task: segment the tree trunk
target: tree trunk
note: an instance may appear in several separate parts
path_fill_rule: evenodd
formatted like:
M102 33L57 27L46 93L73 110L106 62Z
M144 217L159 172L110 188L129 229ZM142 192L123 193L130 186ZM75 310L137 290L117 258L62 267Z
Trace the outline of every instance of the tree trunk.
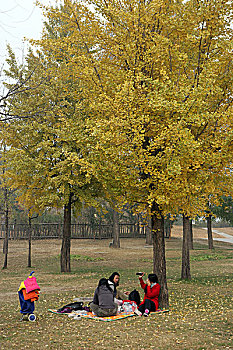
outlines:
M153 250L153 271L157 274L159 282L161 286L160 294L159 299L159 304L160 308L165 309L169 307L169 300L167 283L166 276L166 267L165 250L164 227L164 219L160 210L157 204L153 203L151 220L152 218L152 228Z
M183 238L182 257L182 264L181 279L185 279L189 280L191 279L190 266L189 247L190 227L190 220L188 216L183 215Z
M100 216L99 223L99 239L103 238L102 237L102 221Z
M31 221L31 217L29 217L28 222L29 223L28 228L28 267L31 267L31 240L32 232Z
M120 248L120 236L119 238L120 231L119 220L119 216L118 212L114 210L113 213L113 240L112 247L115 248Z
M139 237L140 233L140 216L138 213L137 218L137 234ZM134 236L135 238L135 235Z
M214 249L213 241L212 226L212 215L208 215L210 216L207 216L207 224L208 240L208 248L210 249Z
M91 232L94 237L95 237L96 233L96 232L95 215L94 217L95 213L95 211L94 207L90 207L89 210L89 220L91 228Z
M165 238L170 238L171 236L171 220L169 219L170 215L169 216L165 221L164 225L165 233Z
M5 234L3 248L3 253L5 254L4 258L4 262L3 269L5 269L7 268L8 260L8 250L9 232L9 214L8 197L8 191L6 187L4 190L4 202L5 212Z
M193 233L192 218L189 223L190 223L189 236L189 249L192 250L194 249L193 242Z
M71 271L70 262L70 256L71 236L71 199L72 195L70 194L69 198L69 202L64 206L64 214L63 231L62 242L61 253L60 264L61 268L61 272L69 272Z
M148 217L148 222L146 226L146 244L148 245L152 245L152 234L151 230L152 224L151 216Z

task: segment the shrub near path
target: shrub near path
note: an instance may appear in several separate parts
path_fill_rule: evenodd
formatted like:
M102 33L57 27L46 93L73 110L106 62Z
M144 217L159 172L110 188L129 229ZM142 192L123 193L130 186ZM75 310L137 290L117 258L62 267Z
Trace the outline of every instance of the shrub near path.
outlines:
M152 266L152 248L144 246L144 239L125 239L121 241L121 249L117 250L109 248L109 241L73 240L71 252L72 256L72 273L66 274L60 274L59 269L60 240L33 241L33 269L25 267L27 263L27 241L9 241L9 261L7 270L2 270L0 274L0 292L1 308L0 331L0 349L149 349L232 349L232 268L233 262L232 258L233 246L218 242L214 251L210 252L207 248L207 242L195 242L194 246L195 250L191 252L191 266L192 278L191 282L180 281L181 259L181 239L173 238L166 241L166 249L168 284L170 296L170 313L152 315L147 318L134 317L119 321L105 323L86 319L75 321L64 315L58 315L47 312L49 308L57 308L71 301L78 296L92 296L95 288L100 277L105 276L116 270L120 272L121 276L120 287L129 290L136 288L141 292L135 273L140 270L150 273ZM35 304L36 322L20 322L19 305L17 291L20 282L25 279L32 269L36 272L38 282L41 287L40 300ZM2 255L0 263L4 263Z

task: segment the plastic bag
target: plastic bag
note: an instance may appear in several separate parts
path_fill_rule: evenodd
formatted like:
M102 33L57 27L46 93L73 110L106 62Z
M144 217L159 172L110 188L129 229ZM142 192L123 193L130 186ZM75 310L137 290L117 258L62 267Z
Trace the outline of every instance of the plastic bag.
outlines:
M123 312L127 313L131 313L135 311L137 309L137 305L136 302L128 300L124 300L122 306Z

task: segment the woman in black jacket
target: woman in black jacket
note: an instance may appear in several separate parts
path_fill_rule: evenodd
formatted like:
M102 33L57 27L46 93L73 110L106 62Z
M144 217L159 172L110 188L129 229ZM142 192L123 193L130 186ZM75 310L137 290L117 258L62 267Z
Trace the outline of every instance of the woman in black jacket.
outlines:
M108 280L104 278L101 278L96 289L94 293L93 301L90 305L91 310L97 315L97 316L102 317L112 316L117 314L118 306L114 302L114 293L108 283Z

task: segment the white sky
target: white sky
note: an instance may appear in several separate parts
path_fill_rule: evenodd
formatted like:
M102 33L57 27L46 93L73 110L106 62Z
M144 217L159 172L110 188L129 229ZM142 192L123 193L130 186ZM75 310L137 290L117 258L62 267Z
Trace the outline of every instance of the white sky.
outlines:
M35 6L35 0L0 0L0 65L1 67L6 58L6 46L8 42L10 44L14 52L16 52L17 56L18 57L22 56L23 49L27 46L23 43L23 37L39 39L43 24L43 18L42 13L39 7ZM56 0L40 0L41 3L45 5L49 4L54 5L56 4Z
M23 49L27 46L23 42L23 37L39 39L43 24L43 17L40 8L35 6L35 0L0 0L0 69L6 58L6 44L9 43L13 49L19 59L23 56ZM55 5L57 1L55 0L40 0L41 3L45 5Z

